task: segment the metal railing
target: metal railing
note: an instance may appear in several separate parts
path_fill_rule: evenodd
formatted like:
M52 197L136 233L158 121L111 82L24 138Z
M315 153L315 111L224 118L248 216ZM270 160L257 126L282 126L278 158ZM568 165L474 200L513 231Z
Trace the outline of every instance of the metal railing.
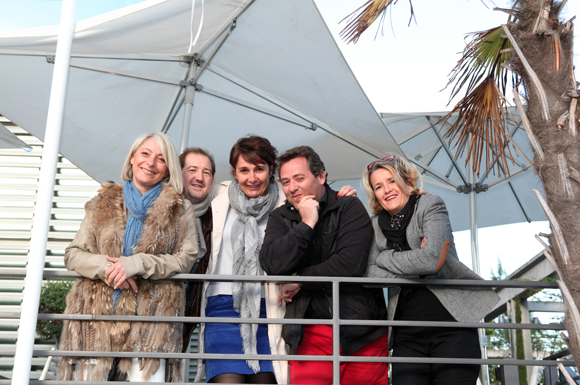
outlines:
M539 324L515 324L476 322L450 322L383 320L344 320L339 318L339 295L333 295L333 319L294 319L264 318L260 319L236 318L234 323L274 324L329 325L333 327L333 356L268 355L188 353L105 352L85 351L34 350L32 355L40 357L117 357L197 359L233 359L237 360L260 359L307 361L333 361L333 369L334 383L339 384L341 362L378 362L401 363L460 364L494 365L555 366L559 363L569 366L576 366L574 361L519 360L515 359L504 360L490 359L446 358L367 357L340 356L339 326L350 325L435 327L502 329L565 330L564 326L556 324L545 325ZM302 282L331 283L333 293L339 293L339 284L379 284L387 286L428 286L509 288L546 289L558 289L557 282L520 281L491 281L424 279L418 280L339 277L314 277L262 276L258 277L215 275L177 274L168 279L173 280L188 280L200 282L278 282ZM37 319L64 320L105 321L179 322L188 323L232 323L232 318L202 317L174 317L53 314L39 314ZM43 278L58 279L79 278L78 273L53 270L45 270ZM0 278L20 278L26 275L26 269L0 269ZM20 313L0 313L0 319L20 319ZM4 349L0 354L4 356L13 356L16 351ZM30 381L31 384L44 384L46 381ZM0 384L10 383L5 380L0 380ZM49 384L58 384L62 382L50 381Z

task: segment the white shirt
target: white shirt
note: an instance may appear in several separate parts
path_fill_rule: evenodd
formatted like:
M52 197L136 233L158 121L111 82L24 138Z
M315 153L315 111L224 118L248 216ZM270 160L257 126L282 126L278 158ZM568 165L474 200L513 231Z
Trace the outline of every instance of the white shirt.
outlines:
M231 234L233 225L238 217L238 212L230 207L227 213L226 220L223 231L223 237L221 247L217 259L214 274L219 275L233 275L233 254ZM221 295L232 295L232 282L211 282L206 292L206 297ZM267 224L268 216L266 216L262 221L258 222L258 232L260 239L260 245L262 244ZM259 276L264 274L259 262L258 260L257 262ZM265 292L262 284L262 297L265 298Z

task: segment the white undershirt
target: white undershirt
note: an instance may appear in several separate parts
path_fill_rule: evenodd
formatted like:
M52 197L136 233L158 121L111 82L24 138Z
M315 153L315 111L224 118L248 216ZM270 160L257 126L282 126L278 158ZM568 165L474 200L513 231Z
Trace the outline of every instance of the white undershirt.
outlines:
M233 255L231 234L233 225L238 216L238 212L230 207L228 210L222 237L223 237L220 250L218 256L214 274L219 275L233 275ZM219 295L232 295L232 287L231 282L211 282L206 292L206 297L209 297ZM267 215L262 221L258 222L258 232L260 239L260 245L263 241L268 218ZM258 260L258 275L264 275L263 271ZM265 298L265 291L262 284L262 297Z

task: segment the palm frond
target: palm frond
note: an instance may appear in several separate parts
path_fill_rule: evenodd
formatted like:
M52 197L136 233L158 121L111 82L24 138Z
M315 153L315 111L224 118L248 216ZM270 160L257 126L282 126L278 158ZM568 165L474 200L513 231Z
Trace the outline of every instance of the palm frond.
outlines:
M471 40L467 45L460 60L452 71L447 86L453 83L455 83L450 96L450 101L466 86L466 94L471 93L479 84L481 80L491 76L499 86L503 95L505 95L508 77L508 71L501 65L508 62L514 54L510 51L511 43L506 38L502 37L503 31L502 26L488 30L474 33Z
M381 16L379 28L381 28L384 22L385 13L388 6L397 2L397 0L368 0L366 3L344 18L341 22L348 19L347 24L343 30L340 33L341 38L348 43L354 42L355 43L368 28L373 23ZM411 18L414 16L413 9L411 3Z
M473 157L473 171L479 175L483 156L485 153L486 173L494 163L497 167L498 175L504 174L509 175L509 170L507 162L507 154L514 163L514 159L509 146L510 135L506 132L507 123L504 111L505 100L492 76L488 77L476 87L454 107L455 108L440 120L446 122L457 112L457 118L446 133L452 147L457 147L455 158L463 153L467 148L466 163Z

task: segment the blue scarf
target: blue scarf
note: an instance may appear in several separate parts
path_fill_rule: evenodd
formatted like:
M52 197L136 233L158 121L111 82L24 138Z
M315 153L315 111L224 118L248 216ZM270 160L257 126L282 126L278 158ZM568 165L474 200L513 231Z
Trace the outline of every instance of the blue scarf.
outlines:
M122 255L127 256L132 255L135 248L141 236L143 227L143 223L147 216L147 212L152 203L158 196L162 189L162 182L159 183L143 195L131 181L125 181L123 185L124 202L130 214L126 226L124 233L124 239L122 251ZM116 289L113 296L113 307L115 310L116 300L121 296L122 289Z

